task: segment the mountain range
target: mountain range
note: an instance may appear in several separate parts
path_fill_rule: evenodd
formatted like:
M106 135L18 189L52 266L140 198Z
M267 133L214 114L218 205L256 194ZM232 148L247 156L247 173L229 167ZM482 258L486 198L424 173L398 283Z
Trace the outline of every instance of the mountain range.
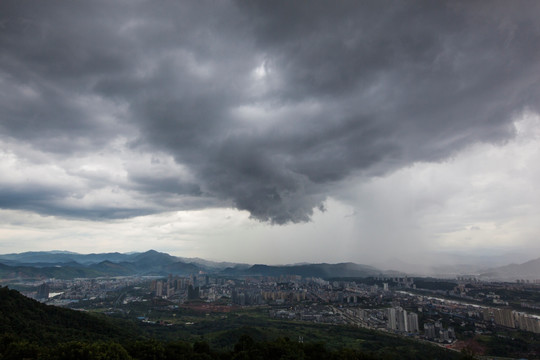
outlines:
M385 271L372 266L351 263L323 264L272 265L257 264L253 265L210 261L202 259L177 257L153 250L140 253L105 253L81 254L65 251L29 252L0 255L0 279L36 279L55 278L62 279L141 275L165 276L169 274L186 276L191 274L204 273L226 276L266 276L299 275L305 277L318 277L327 279L337 277L363 277L383 275L388 276L399 276L405 273L397 271ZM520 264L511 264L498 267L482 269L472 272L470 267L461 267L461 273L455 269L448 269L440 268L441 275L451 276L472 274L480 279L493 280L540 279L540 258Z
M118 253L82 254L56 251L46 252L30 252L0 255L0 279L36 279L53 278L64 279L114 276L147 275L163 276L168 274L179 275L187 275L201 273L207 273L228 276L267 276L296 275L327 278L334 277L362 277L382 274L381 270L370 266L351 263L329 264L308 264L273 266L260 264L254 265L214 262L206 260L175 257L166 253L150 250L143 253L134 253L126 254Z
M502 266L485 270L480 276L487 279L514 280L518 279L535 280L540 280L540 258L531 260L521 264L514 264L514 263L504 266Z

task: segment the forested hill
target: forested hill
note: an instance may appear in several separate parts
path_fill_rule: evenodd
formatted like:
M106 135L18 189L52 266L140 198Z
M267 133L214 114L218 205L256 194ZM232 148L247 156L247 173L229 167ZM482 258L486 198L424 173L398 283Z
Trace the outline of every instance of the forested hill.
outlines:
M43 304L24 296L18 292L4 287L0 287L0 333L4 336L12 336L18 339L40 344L48 344L52 342L79 340L95 341L102 340L119 340L129 338L137 338L138 330L132 323L110 319L106 317Z

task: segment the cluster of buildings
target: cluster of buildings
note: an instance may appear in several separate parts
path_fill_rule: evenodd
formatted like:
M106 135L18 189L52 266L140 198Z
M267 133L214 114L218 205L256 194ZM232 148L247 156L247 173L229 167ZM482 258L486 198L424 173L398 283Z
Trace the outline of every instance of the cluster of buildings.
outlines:
M497 325L509 328L515 328L536 333L540 333L540 318L536 317L520 312L518 312L508 308L494 308L488 307L483 309L482 315L485 321L492 322Z
M456 338L454 327L463 332L465 323L480 333L496 326L540 333L540 317L504 307L503 299L484 290L489 290L488 285L475 281L473 287L460 283L454 291L470 296L470 289L476 289L483 292L475 294L493 302L493 307L470 302L449 300L444 298L410 293L415 287L413 280L408 278L377 278L364 284L351 281L328 281L317 278L303 278L299 276L259 277L236 279L210 276L206 274L196 274L186 277L170 275L166 278L121 277L105 279L53 280L37 285L32 297L51 302L53 297L62 305L61 301L102 300L102 304L112 301L115 309L119 303L126 305L133 301L146 301L153 306L158 303L177 306L186 302L219 306L250 306L269 305L271 317L336 324L351 324L368 328L383 330L405 335L422 337L431 341L450 342ZM140 289L137 296L133 297L128 293L124 296L119 296L119 290L129 288Z
M167 279L155 279L150 282L150 289L153 296L180 303L194 300L213 302L220 300L224 303L241 306L254 306L266 304L277 306L282 305L287 308L272 310L271 315L275 317L336 324L349 323L369 328L383 329L402 334L419 335L423 332L424 339L441 342L450 342L455 339L455 331L453 326L443 327L439 318L441 316L460 321L471 322L480 329L486 329L489 325L498 326L540 333L540 318L507 308L487 307L409 293L406 289L414 289L415 285L412 278L375 278L375 283L369 284L341 281L330 282L319 278L303 278L299 276L263 277L256 277L241 279L227 279L210 276L206 274L198 274L187 277L182 277L169 275ZM493 294L494 305L504 305L503 301ZM415 309L423 313L424 324L419 324L419 316ZM467 291L462 282L456 291ZM318 304L330 304L331 308L321 308ZM476 281L475 287L487 286ZM307 306L296 306L300 304L314 304ZM394 291L390 291L390 283Z
M279 290L275 291L271 290L262 292L262 299L266 302L274 302L278 303L293 302L300 302L306 300L307 296L307 289L300 289L302 290L282 291Z
M287 304L308 301L325 302L345 304L359 304L367 299L371 299L373 294L378 294L385 291L389 294L386 283L384 289L376 285L367 285L345 282L335 282L331 283L317 278L303 278L299 276L279 277L266 277L239 279L226 279L204 275L181 277L170 275L167 280L154 279L150 285L150 290L155 297L184 301L189 300L197 300L214 301L224 298L230 299L233 305Z
M139 285L148 281L148 279L140 277L131 276L129 277L101 278L64 280L60 279L50 279L45 282L40 281L36 284L32 284L36 290L23 292L24 295L49 304L63 306L75 301L84 300L105 299L107 294L127 287Z
M429 340L433 341L444 342L451 342L456 339L454 328L450 326L445 329L440 321L436 321L434 322L428 322L424 323L424 337Z
M251 290L237 291L236 289L232 291L231 296L231 300L232 304L243 306L248 305L261 305L266 302L263 300L263 296L261 290Z
M167 280L163 280L155 279L150 282L150 290L153 295L158 298L168 299L172 301L180 302L194 300L204 300L212 302L224 298L230 299L236 282L233 280L210 276L206 274L199 274L186 277L175 276L169 275ZM245 305L251 305L255 304L248 301Z
M200 298L200 291L202 287L207 287L211 284L211 280L209 276L205 274L192 275L188 277L173 276L171 273L166 280L161 280L155 279L150 282L150 291L157 297L171 298L180 293L187 295L188 299L192 300ZM216 278L212 278L212 284L216 284ZM222 284L224 283L224 279L220 279Z
M337 325L349 323L348 319L342 315L340 311L332 306L326 305L310 304L312 305L300 306L296 306L289 308L274 309L270 310L270 316L274 318L290 320L297 320Z
M403 308L398 306L387 309L388 314L387 317L388 318L387 327L389 330L393 330L398 332L409 333L418 333L419 331L418 315L413 312L408 312Z

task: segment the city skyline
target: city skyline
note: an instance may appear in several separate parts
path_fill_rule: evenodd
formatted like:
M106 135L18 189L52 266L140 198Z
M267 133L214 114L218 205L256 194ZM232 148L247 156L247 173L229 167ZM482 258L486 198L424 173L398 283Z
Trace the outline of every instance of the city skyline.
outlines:
M540 258L540 85L539 17L540 3L532 2L360 2L209 2L87 2L81 3L4 1L0 11L0 254L58 249L86 253L158 250L178 256L252 264L335 263L349 261L368 265L480 263L494 266Z

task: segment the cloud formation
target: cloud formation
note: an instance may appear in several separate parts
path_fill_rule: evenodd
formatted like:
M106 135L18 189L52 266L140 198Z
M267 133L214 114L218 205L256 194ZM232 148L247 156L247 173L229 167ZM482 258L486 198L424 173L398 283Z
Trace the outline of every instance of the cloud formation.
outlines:
M476 142L502 143L514 136L513 116L524 111L539 112L540 98L540 27L537 22L540 6L537 2L383 2L378 1L310 2L197 2L149 1L37 2L29 6L17 1L5 1L0 4L0 148L0 207L82 218L120 218L171 210L232 206L247 211L256 219L278 224L308 221L316 208L324 209L324 200L352 175L378 176L421 161L434 162L443 160Z

